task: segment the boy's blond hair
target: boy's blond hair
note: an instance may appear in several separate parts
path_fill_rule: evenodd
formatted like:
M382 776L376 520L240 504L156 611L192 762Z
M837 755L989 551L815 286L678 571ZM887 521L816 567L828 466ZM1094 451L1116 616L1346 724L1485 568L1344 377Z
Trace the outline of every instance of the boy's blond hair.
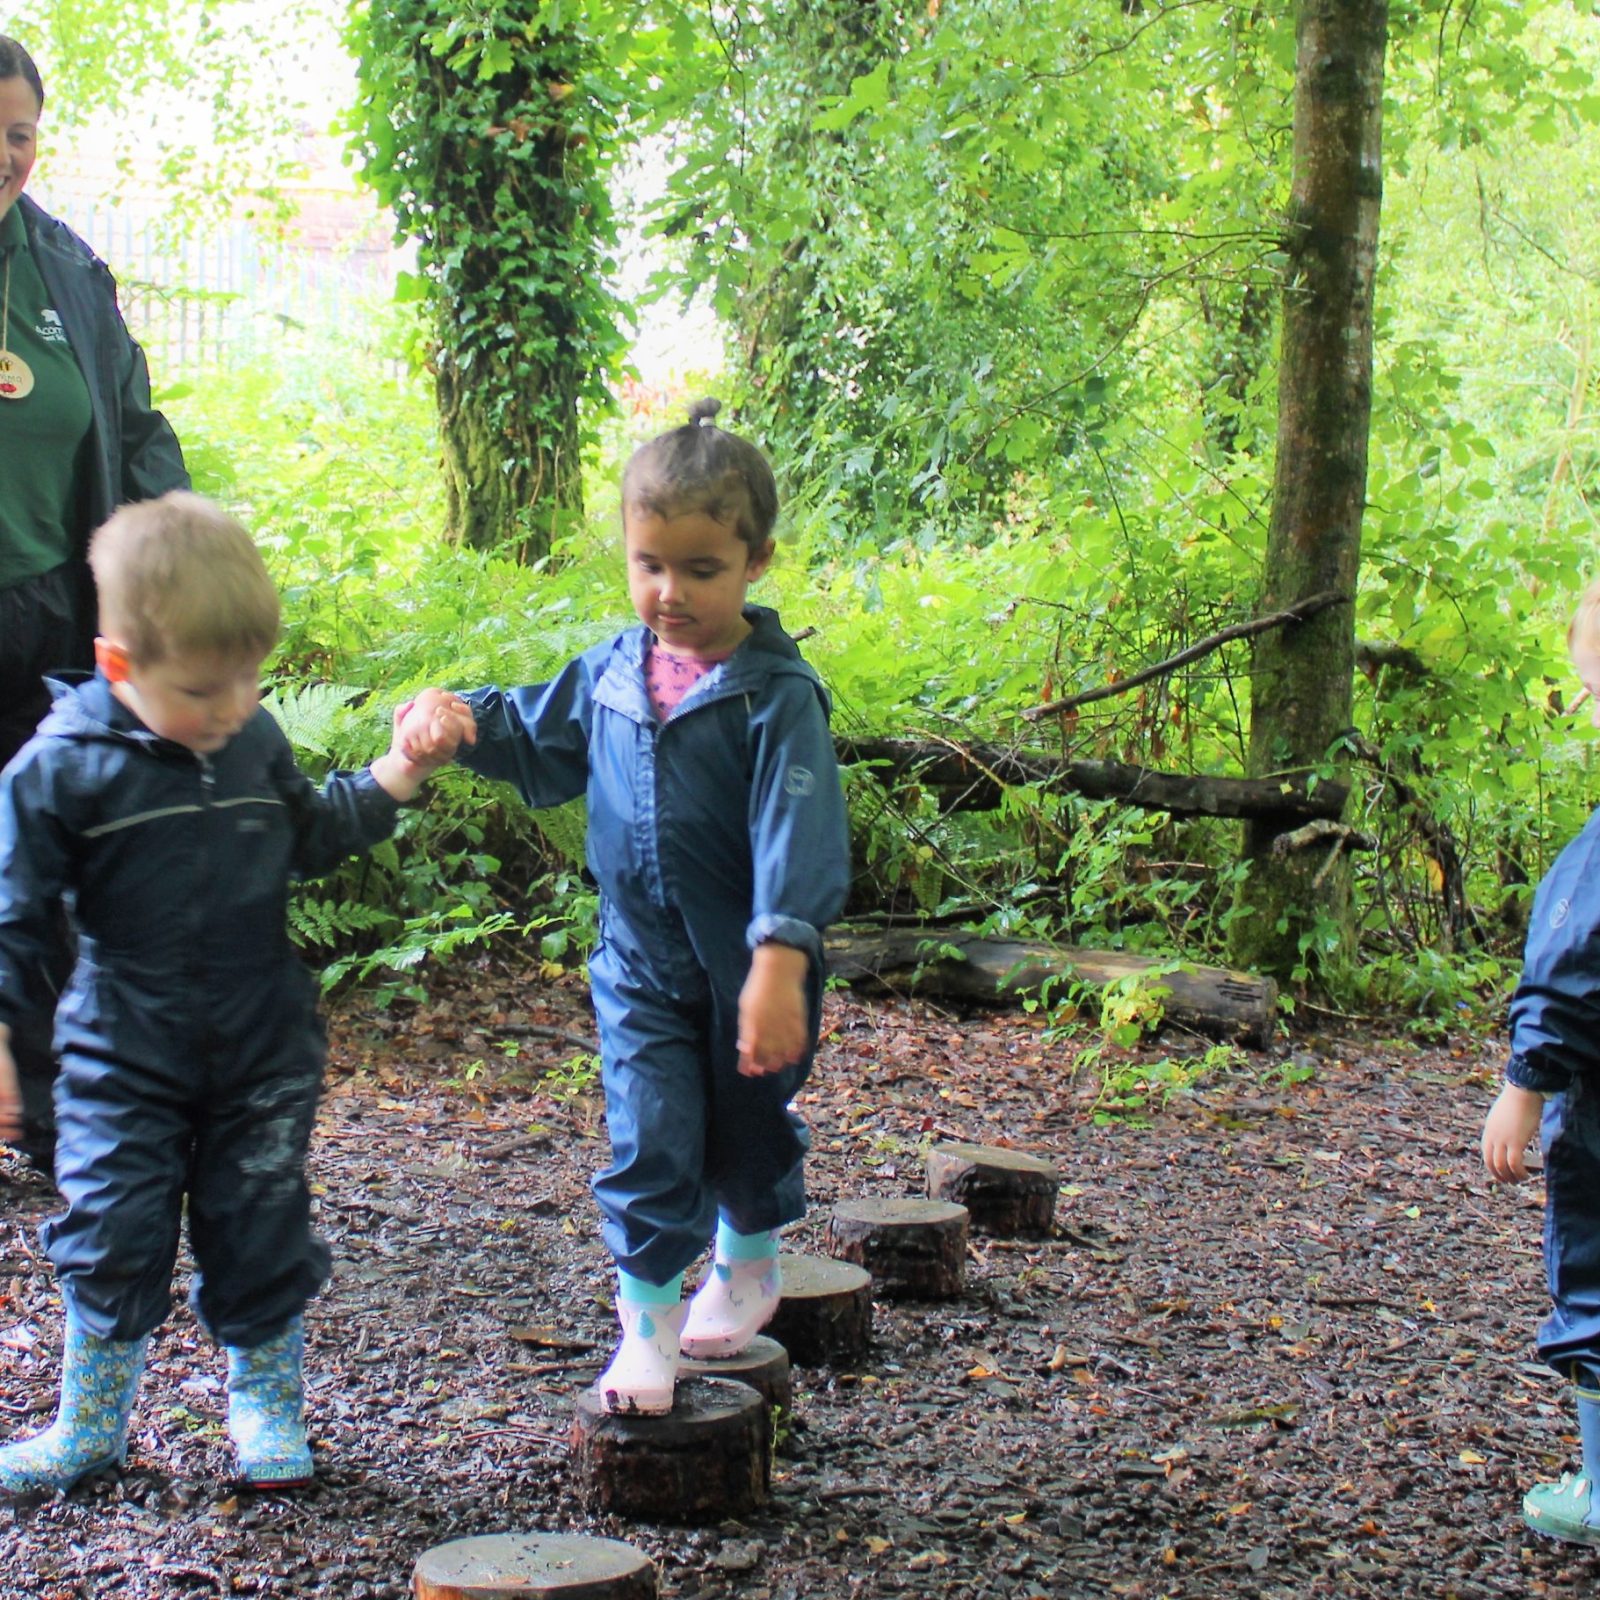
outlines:
M191 492L173 491L153 500L122 506L93 536L88 554L98 590L100 634L122 646L135 666L151 666L171 656L205 655L226 659L265 659L277 642L280 625L280 597L247 530L212 501Z
M1569 652L1580 647L1600 653L1600 580L1595 580L1586 589L1580 598L1569 625L1567 640Z

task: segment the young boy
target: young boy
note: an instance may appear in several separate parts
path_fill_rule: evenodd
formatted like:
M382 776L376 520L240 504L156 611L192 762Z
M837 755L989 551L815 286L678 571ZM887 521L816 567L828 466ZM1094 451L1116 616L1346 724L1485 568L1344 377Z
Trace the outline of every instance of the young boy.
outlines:
M1526 1178L1525 1150L1535 1131L1540 1131L1545 1157L1544 1255L1553 1308L1538 1332L1540 1358L1573 1383L1582 1445L1581 1471L1531 1488L1523 1500L1524 1521L1533 1530L1568 1541L1600 1546L1600 886L1600 814L1599 810L1558 858L1536 893L1527 937L1524 969L1510 1009L1511 1051L1504 1085L1484 1124L1482 1147L1486 1168L1500 1182ZM1568 643L1575 670L1595 702L1594 721L1600 727L1600 582L1585 591L1569 628Z
M195 1262L194 1311L227 1351L230 1430L247 1483L301 1483L313 1472L303 1424L302 1309L328 1275L329 1251L311 1230L304 1164L325 1057L312 980L286 936L285 905L291 878L318 874L386 836L433 766L426 724L359 774L335 773L319 793L297 769L285 736L259 704L259 671L279 632L279 598L247 532L209 501L182 491L119 510L95 535L90 553L100 599L95 677L60 689L41 728L0 777L0 1137L17 1130L21 1110L8 1038L17 1021L55 1001L37 979L54 907L64 896L80 939L77 966L56 1013L59 1133L56 1178L66 1209L41 1229L67 1308L61 1405L52 1427L0 1451L0 1495L59 1490L125 1459L127 1426L149 1335L167 1313L184 1203Z

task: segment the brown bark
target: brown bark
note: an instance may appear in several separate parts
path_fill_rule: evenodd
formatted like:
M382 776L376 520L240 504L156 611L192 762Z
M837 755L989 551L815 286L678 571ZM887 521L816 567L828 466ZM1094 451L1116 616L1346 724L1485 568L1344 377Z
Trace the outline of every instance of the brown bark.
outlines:
M870 1198L838 1203L830 1214L826 1236L830 1255L863 1267L871 1276L875 1295L917 1299L954 1299L964 1291L966 1252L969 1233L967 1208L956 1203L931 1199Z
M1294 177L1284 242L1286 270L1273 507L1263 576L1262 610L1278 612L1319 591L1356 592L1371 405L1374 282L1381 197L1381 118L1387 7L1383 0L1299 0L1294 117ZM1353 610L1337 607L1291 629L1264 634L1254 643L1249 768L1253 778L1306 778L1329 762L1342 772L1352 713ZM1349 944L1349 873L1344 864L1316 879L1316 865L1300 852L1273 854L1276 820L1251 820L1246 826L1243 857L1249 869L1233 929L1235 958L1242 965L1283 975L1291 970L1331 923Z
M770 1493L770 1427L763 1398L749 1384L692 1376L679 1380L671 1413L664 1416L634 1416L607 1413L593 1389L580 1393L571 1438L571 1465L579 1497L587 1510L650 1521L697 1523L747 1514L765 1503Z
M838 932L827 937L826 954L830 975L849 981L872 980L903 991L937 994L995 1004L1038 993L1042 985L1052 984L1059 995L1069 981L1102 987L1144 974L1167 992L1159 999L1166 1020L1209 1036L1262 1048L1270 1041L1276 1021L1277 989L1274 982L1242 972L1190 967L1169 973L1162 962L1121 952L1101 952L914 928L873 935Z
M853 1365L866 1355L871 1341L873 1303L871 1277L865 1269L850 1263L804 1254L781 1254L780 1261L783 1288L779 1308L766 1332L786 1349L793 1361L800 1366Z
M1061 1177L1053 1163L1007 1148L958 1143L933 1146L926 1157L926 1179L929 1198L953 1202L966 1208L972 1232L999 1238L1040 1238L1050 1236Z
M1304 777L1260 780L1166 773L1125 763L1066 759L979 742L836 738L835 746L841 762L877 762L886 776L906 777L938 791L941 811L994 809L1001 804L1006 786L1031 783L1053 784L1095 798L1115 798L1127 804L1181 816L1257 817L1269 819L1275 828L1292 827L1315 818L1339 816L1348 795L1348 785L1328 783L1309 789Z

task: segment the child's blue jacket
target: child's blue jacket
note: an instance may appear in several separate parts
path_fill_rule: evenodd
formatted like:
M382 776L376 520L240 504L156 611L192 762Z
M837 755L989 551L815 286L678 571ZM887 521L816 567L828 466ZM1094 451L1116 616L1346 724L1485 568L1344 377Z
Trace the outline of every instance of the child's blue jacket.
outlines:
M822 964L821 929L841 911L849 885L849 851L846 812L828 725L827 693L770 608L746 606L752 632L733 654L702 679L662 723L651 706L642 669L650 631L638 626L579 655L547 684L507 691L488 687L467 696L478 723L478 743L461 751L460 760L483 775L512 782L531 806L549 806L587 795L587 863L603 894L606 934L646 958L660 986L671 991L677 962L691 962L720 986L742 982L753 946L769 940L802 948Z
M1581 832L1565 847L1536 891L1526 941L1523 971L1510 1007L1510 1057L1505 1075L1510 1083L1547 1095L1568 1090L1578 1078L1594 1078L1600 1071L1600 813L1597 809Z
M398 806L368 773L334 774L320 793L296 766L287 738L264 709L214 757L203 758L146 730L97 674L78 685L56 685L53 709L0 778L0 1022L11 1024L26 1010L55 1004L36 980L55 904L64 894L80 937L78 968L57 1012L57 1047L84 1046L136 1061L201 1031L209 1045L230 1044L258 1057L273 1047L259 1037L263 989L281 991L281 1040L312 1026L312 985L287 935L286 904L291 878L318 875L391 833Z

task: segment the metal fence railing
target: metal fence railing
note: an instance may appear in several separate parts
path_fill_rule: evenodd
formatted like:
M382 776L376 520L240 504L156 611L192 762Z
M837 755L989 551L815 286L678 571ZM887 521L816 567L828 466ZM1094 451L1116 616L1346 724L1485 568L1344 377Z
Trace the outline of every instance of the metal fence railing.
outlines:
M358 219L344 241L296 245L268 237L245 221L231 223L202 238L170 236L155 205L131 201L105 202L55 192L38 198L49 212L77 232L111 268L117 279L122 310L131 330L144 347L158 384L201 369L254 361L311 340L358 340L377 312L391 300L402 257L385 242L373 242L370 218Z

